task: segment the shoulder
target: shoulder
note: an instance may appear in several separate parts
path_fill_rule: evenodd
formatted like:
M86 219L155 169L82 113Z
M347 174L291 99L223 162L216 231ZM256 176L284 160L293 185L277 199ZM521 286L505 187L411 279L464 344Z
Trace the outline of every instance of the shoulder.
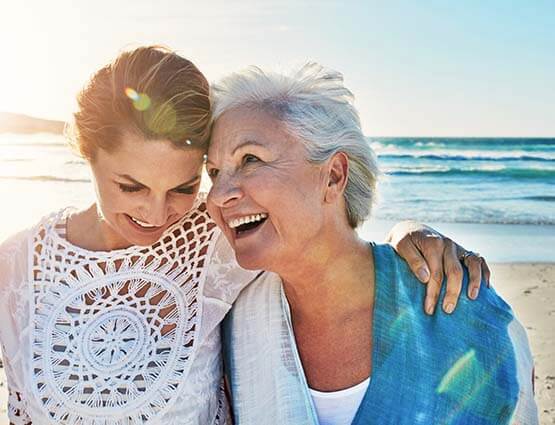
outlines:
M205 296L218 299L226 303L231 304L235 301L241 291L255 279L259 275L260 271L247 270L240 267L236 260L234 251L224 234L218 230L213 247L210 253L210 258L207 277L208 279L205 289Z
M373 251L376 273L376 283L378 290L387 295L398 298L400 302L415 304L425 295L426 288L415 276L403 258L398 255L389 244L374 244ZM468 271L463 264L463 277L461 295L455 313L472 312L476 314L480 313L487 314L494 312L504 318L505 322L513 318L513 314L509 305L497 294L493 288L487 288L486 282L482 282L482 289L477 300L469 300L466 294L469 281ZM441 290L440 299L443 298L446 288L446 284L444 280Z
M495 291L493 287L487 288L483 281L482 288L476 301L467 298L468 272L463 266L463 278L461 295L454 312L449 315L438 309L433 316L426 315L422 308L425 296L426 288L413 274L405 261L388 245L374 245L374 254L376 273L376 287L375 310L384 324L396 323L403 331L396 335L410 339L416 335L428 344L456 351L472 345L479 351L489 356L494 354L489 346L497 346L499 350L505 349L509 352L514 350L516 339L523 340L524 327L517 320L511 308ZM444 281L441 289L440 300L445 296L446 282Z
M4 276L9 263L12 263L14 259L20 255L22 251L26 246L28 241L31 234L31 229L24 229L14 234L6 239L0 243L0 275Z
M44 216L37 222L25 228L21 229L4 240L0 242L0 267L8 262L27 252L28 247L33 239L53 226L66 214L70 211L70 208L65 208L60 210L52 212Z
M438 310L433 316L426 315L422 308L426 288L412 273L405 261L388 245L373 245L376 274L376 293L374 313L376 336L380 341L380 356L376 361L386 363L389 353L396 353L403 358L408 350L412 362L418 361L427 372L428 376L420 376L420 380L427 379L447 395L452 394L448 383L459 382L462 376L469 381L484 382L482 398L500 396L502 400L521 398L521 402L533 410L534 405L530 378L533 368L533 361L524 327L516 318L510 306L491 288L487 288L484 283L477 299L473 301L466 296L468 273L464 268L463 290L455 311L450 316ZM399 366L393 365L389 372L393 375ZM490 381L484 381L485 371L489 371ZM456 400L465 394L452 392ZM445 291L445 283L442 289L441 300ZM503 383L502 387L497 386L499 382Z
M208 233L215 234L217 227L215 223L211 218L208 212L206 204L206 194L200 192L192 208L179 220L179 224L186 230L193 229L197 234L204 233Z

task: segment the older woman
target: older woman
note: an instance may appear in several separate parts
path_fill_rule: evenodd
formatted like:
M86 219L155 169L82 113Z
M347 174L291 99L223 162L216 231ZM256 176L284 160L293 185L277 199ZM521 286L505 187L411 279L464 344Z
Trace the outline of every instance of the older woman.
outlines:
M408 268L390 247L361 240L354 229L368 217L375 194L377 170L376 160L364 138L350 92L343 86L341 75L311 63L291 76L267 73L255 68L228 77L216 86L215 120L206 168L214 183L208 198L208 210L229 241L242 268L266 270L240 294L228 322L226 352L236 424L429 424L436 423L471 424L529 424L538 423L532 390L532 362L525 331L493 289L483 291L475 304L462 298L454 315L462 320L454 321L442 316L427 317L413 303L425 294Z

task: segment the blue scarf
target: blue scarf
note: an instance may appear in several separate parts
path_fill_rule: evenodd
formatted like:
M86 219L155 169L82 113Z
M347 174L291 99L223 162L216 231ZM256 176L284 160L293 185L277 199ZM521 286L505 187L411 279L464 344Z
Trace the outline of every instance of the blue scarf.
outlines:
M424 314L421 307L426 288L415 278L405 262L387 245L373 245L375 272L375 299L373 325L372 375L368 389L352 424L449 424L453 425L518 424L538 424L536 405L533 399L532 378L533 363L524 329L516 320L510 307L490 288L481 290L478 300L470 301L463 294L454 313L450 316L440 312L431 317ZM264 273L241 293L224 324L224 353L236 425L284 424L317 425L318 421L295 343L288 306L279 277L271 273ZM468 278L465 272L463 288L465 294Z

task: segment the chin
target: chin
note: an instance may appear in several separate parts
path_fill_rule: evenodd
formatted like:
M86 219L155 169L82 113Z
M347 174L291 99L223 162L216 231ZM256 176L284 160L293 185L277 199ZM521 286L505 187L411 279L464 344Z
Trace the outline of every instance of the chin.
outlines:
M267 265L261 258L260 254L256 255L251 254L247 253L236 252L236 259L238 264L243 268L249 270L267 270Z

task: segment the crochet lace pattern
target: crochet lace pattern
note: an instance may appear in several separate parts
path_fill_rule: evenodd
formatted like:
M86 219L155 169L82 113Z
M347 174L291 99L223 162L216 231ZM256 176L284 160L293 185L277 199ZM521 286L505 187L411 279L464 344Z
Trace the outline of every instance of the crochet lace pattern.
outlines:
M117 424L144 423L162 415L172 404L190 367L201 314L199 300L208 251L216 229L206 212L205 206L201 203L188 218L173 225L155 245L107 252L91 252L72 245L55 231L55 224L64 219L59 214L44 222L35 237L32 265L32 297L35 306L31 308L32 338L32 391L51 420L56 423L95 424L106 423Z

